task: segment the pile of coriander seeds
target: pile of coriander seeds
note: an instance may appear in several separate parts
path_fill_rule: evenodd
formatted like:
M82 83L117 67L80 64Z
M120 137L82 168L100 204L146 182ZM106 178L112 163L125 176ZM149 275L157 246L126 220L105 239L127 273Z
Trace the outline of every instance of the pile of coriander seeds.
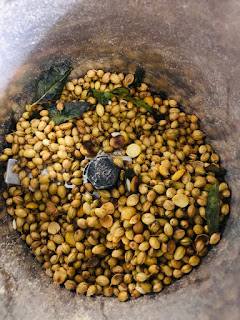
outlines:
M27 106L16 126L16 130L5 137L8 147L3 150L0 160L6 162L11 158L18 160L12 171L18 174L21 184L7 187L3 194L6 200L7 212L12 216L14 225L48 275L53 281L81 294L91 295L117 296L121 302L152 292L159 293L163 288L191 271L220 239L220 231L210 235L206 212L209 190L219 179L219 215L220 225L229 211L229 203L230 192L227 184L215 171L206 168L219 168L219 158L210 145L204 142L205 134L199 129L198 118L194 115L189 115L179 109L176 100L162 100L160 96L151 93L148 86L144 82L137 88L131 87L135 75L129 74L104 72L103 70L89 70L84 77L67 82L57 105L58 110L64 110L64 102L79 101L86 101L93 105L80 116L57 126L49 117L48 109L41 106ZM91 159L100 152L111 155L117 150L124 156L130 157L133 161L127 161L120 156L112 156L114 164L121 169L117 185L107 190L98 190L99 196L94 196L92 183L84 183L83 171ZM104 107L91 93L90 88L103 92L111 91L119 87L129 87L131 96L138 100L142 100L161 114L162 118L158 121L145 109L114 95ZM39 111L40 117L29 120L35 110ZM131 171L131 180L126 184L126 174ZM74 186L69 189L66 184ZM120 135L112 135L115 131ZM45 168L47 173L43 174Z

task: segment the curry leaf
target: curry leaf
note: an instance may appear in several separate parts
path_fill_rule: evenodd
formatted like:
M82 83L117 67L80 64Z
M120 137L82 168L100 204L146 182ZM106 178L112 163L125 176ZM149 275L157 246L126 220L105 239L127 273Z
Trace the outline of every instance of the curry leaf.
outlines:
M206 209L206 215L209 231L210 236L214 233L218 232L220 221L219 217L220 207L219 185L219 183L217 180L212 186L209 192L208 197L208 201Z
M110 92L111 91L102 92L98 90L92 89L90 87L89 91L98 101L100 103L104 106L108 104L108 100L115 96L116 97L120 99L125 99L123 100L129 101L136 105L136 106L143 107L150 113L152 114L156 121L160 121L160 120L164 119L164 116L160 114L158 110L154 108L151 108L146 102L142 100L138 100L131 96L130 95L130 91L128 88L122 87L118 87L116 88Z
M210 164L209 166L205 168L206 172L211 172L215 173L216 176L223 177L226 173L226 171L223 167L219 165L220 166L216 166L215 164Z
M132 97L128 96L124 97L124 99L131 102L136 105L140 107L144 107L147 111L151 113L152 112L152 108L147 104L149 103L147 103L142 100L138 100Z
M106 106L108 104L109 100L110 99L114 96L110 91L106 91L104 92L90 88L89 90L90 94L91 92L94 98L95 97L99 103L103 105L104 106Z
M116 88L111 92L116 95L121 95L125 96L126 95L130 95L130 90L128 88L124 87L118 87Z
M65 62L50 67L50 69L42 71L40 75L39 80L37 86L34 102L32 105L37 105L35 104L54 102L60 98L63 88L67 80L68 75L70 74L73 69L70 62L69 61L65 61Z
M79 102L65 102L64 105L64 109L60 112L55 105L50 106L47 110L49 111L49 118L54 121L55 125L58 125L67 121L75 118L83 114L87 109L90 105L91 104L87 102L83 102L77 101Z
M145 73L146 73L144 69L142 67L138 67L135 72L134 76L134 80L132 84L132 86L136 88L136 87L140 87L142 82L143 82L144 76L145 78Z
M155 120L158 121L165 119L163 115L159 113L160 112L156 109L149 106L146 102L142 100L138 100L132 97L128 96L124 96L123 99L130 101L134 104L140 107L144 107L148 112L152 114Z

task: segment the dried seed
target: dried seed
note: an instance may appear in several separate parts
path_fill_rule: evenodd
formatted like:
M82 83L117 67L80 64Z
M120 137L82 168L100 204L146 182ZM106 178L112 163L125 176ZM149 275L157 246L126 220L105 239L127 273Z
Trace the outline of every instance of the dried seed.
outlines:
M113 203L109 202L105 203L104 203L101 208L105 211L107 215L112 214L114 213L115 209Z
M130 195L127 199L127 203L126 201L127 206L133 207L136 206L139 201L139 196L137 194L134 194Z
M211 245L214 245L218 243L220 239L220 235L221 237L220 233L213 233L210 238L210 241L209 241Z
M55 235L56 234L60 231L60 225L56 222L54 221L50 223L48 227L48 233Z
M155 220L155 219L154 215L153 215L149 213L146 213L142 215L142 222L147 225L151 225Z
M137 144L133 144L135 143L128 145L127 150L126 148L126 153L129 157L134 158L138 157L141 152L141 147Z
M32 149L28 149L24 151L24 157L29 158L34 158L35 154L36 156L36 151Z
M122 135L118 135L116 136L111 138L110 140L110 144L113 148L118 149L123 147L125 143L125 140L123 136Z
M161 164L159 167L159 172L163 177L167 178L169 175L170 174L168 168L164 165Z
M185 169L181 169L177 171L173 174L172 179L173 181L177 181L182 177L185 172Z
M106 247L102 244L99 244L97 245L92 248L92 252L95 254L100 254L100 255L104 253L106 251Z
M106 286L108 285L110 281L109 280L106 276L101 275L96 278L96 283L100 285L101 286Z
M65 236L65 240L69 245L74 247L76 243L74 237L74 232L67 232Z
M67 273L65 269L61 267L59 269L54 272L53 278L54 282L56 282L58 284L62 284L67 278Z
M184 256L186 252L186 251L185 247L181 246L177 247L176 251L175 249L174 258L176 260L181 260Z
M128 300L129 296L128 298L128 294L127 291L121 291L118 295L118 297L119 301L123 302L127 300Z
M128 207L124 207L121 212L121 220L129 220L135 215L136 211L137 210L133 207L132 207L126 206Z
M99 117L102 117L104 114L104 109L103 105L102 105L98 103L96 107L96 111Z
M88 283L83 281L84 282L81 282L77 285L76 292L82 294L83 294L87 291L89 286Z
M181 208L182 208L186 207L189 203L189 199L186 195L182 194L176 194L172 199L173 203L177 206Z
M103 227L108 229L109 228L111 227L113 223L113 219L111 215L108 215L104 217L105 218L100 219L100 223Z

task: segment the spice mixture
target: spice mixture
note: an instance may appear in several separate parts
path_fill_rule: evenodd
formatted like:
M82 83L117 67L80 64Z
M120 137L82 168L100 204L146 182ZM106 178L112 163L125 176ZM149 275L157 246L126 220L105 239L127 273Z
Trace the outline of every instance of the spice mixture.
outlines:
M35 103L27 106L16 126L16 130L5 137L8 147L3 150L0 160L7 162L11 157L17 161L12 170L19 177L20 185L7 185L3 195L6 200L7 212L13 217L14 225L48 275L58 284L62 284L68 289L90 296L97 294L116 296L122 301L152 292L158 293L166 286L188 273L199 264L210 248L220 240L220 229L223 219L229 212L230 191L223 177L225 172L219 163L219 157L204 140L205 134L199 129L198 118L194 115L186 114L173 99L162 99L161 95L153 94L143 80L144 72L140 69L134 74L113 73L90 69L84 77L66 82L71 70L55 67L42 73L37 90ZM109 155L120 174L115 185L107 189L95 189L90 181L84 181L83 170L99 154Z

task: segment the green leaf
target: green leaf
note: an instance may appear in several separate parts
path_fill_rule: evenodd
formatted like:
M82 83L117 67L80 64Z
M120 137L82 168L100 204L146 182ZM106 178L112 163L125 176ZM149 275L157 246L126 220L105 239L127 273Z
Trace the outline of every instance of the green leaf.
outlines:
M115 88L112 92L112 94L119 95L124 95L122 96L129 95L130 95L130 90L128 88L124 87L119 87Z
M152 109L146 102L142 100L138 100L132 97L124 97L125 100L133 102L133 104L134 104L140 107L144 107L148 112L152 113Z
M159 121L166 118L164 116L160 114L158 110L150 107L146 102L142 100L138 100L130 96L130 91L128 88L122 87L118 87L111 91L101 92L101 91L93 89L90 88L89 91L98 101L100 103L104 106L108 104L108 100L115 96L116 97L120 99L125 99L123 100L129 101L136 105L136 106L143 107L149 112L152 114L156 121Z
M209 166L205 168L206 172L211 172L215 173L215 175L219 177L223 177L226 173L226 171L223 167L219 165L219 166L214 165L216 164L210 164Z
M208 201L206 209L206 215L209 231L210 236L214 233L218 232L219 228L220 220L219 216L220 208L220 204L219 187L219 183L217 180L212 186L209 192L208 197Z
M90 105L90 103L88 102L83 102L80 101L76 102L67 102L63 103L65 108L61 111L59 111L55 105L50 106L47 110L49 111L49 118L55 122L55 125L59 125L67 121L75 118L83 114L87 109Z
M93 96L94 97L97 99L98 103L103 104L101 105L105 106L107 105L109 100L114 96L110 91L102 92L101 91L90 88L89 91Z
M144 107L148 112L152 114L155 120L158 121L165 119L164 115L160 114L158 110L149 106L146 102L142 100L138 100L132 97L127 96L126 98L124 95L123 99L130 101L134 104L140 107Z
M40 74L35 96L33 105L44 103L54 102L60 98L64 86L67 80L67 78L73 69L72 65L69 61L65 61L65 62L50 67L50 69L44 71Z
M138 67L135 72L134 76L134 80L132 84L132 86L136 88L136 87L140 87L142 82L143 82L144 76L145 78L145 73L146 73L144 69L142 67Z

